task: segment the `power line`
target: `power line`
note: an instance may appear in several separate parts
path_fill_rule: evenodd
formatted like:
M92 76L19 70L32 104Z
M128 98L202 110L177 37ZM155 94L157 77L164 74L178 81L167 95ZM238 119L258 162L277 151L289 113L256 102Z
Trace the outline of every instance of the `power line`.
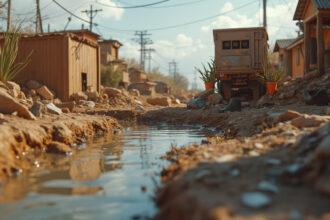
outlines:
M259 1L260 0L255 0L240 6L231 10L229 10L225 12L210 16L205 18L199 19L193 21L180 24L176 25L167 26L158 28L148 29L146 30L151 31L157 31L171 29L175 28L189 25L205 21L213 19L218 17L222 15L225 15L232 12L243 8L249 6L254 3Z
M130 6L121 6L111 5L103 3L96 1L97 4L107 7L112 8L129 9L143 8L145 7L161 4L165 2L171 1L169 0L163 0L161 1L160 1L152 3L140 5Z
M97 14L97 13L102 11L102 9L93 9L93 5L90 5L90 10L86 10L82 11L82 13L86 13L86 15L90 17L89 18L90 31L92 31L93 27L93 20Z
M170 8L183 6L190 5L198 3L205 1L208 1L206 0L195 0L197 1L192 1L188 2L175 4L162 6L158 6L148 7L149 8L155 9L158 8L156 9L165 8Z
M148 72L151 73L151 67L152 53L156 51L156 50L152 48L148 48L146 49L145 50L145 58L148 62Z

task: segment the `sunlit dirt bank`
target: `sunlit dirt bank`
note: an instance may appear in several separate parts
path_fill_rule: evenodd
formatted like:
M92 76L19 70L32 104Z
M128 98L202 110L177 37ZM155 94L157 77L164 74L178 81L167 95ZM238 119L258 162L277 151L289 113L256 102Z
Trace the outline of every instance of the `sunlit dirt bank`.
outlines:
M0 123L0 183L2 183L8 178L27 171L34 166L39 166L36 162L39 155L46 153L53 154L69 155L74 154L76 148L85 143L91 138L98 135L102 135L116 133L120 127L116 120L110 117L102 116L93 116L81 114L70 113L58 116L52 115L46 115L41 119L33 121L24 119L14 116L2 116Z

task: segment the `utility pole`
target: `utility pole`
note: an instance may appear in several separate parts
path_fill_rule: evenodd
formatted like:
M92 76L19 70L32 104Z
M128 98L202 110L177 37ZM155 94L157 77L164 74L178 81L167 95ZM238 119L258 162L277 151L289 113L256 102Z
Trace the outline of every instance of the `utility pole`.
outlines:
M86 10L82 11L82 13L86 13L86 15L90 17L89 18L90 31L92 31L93 27L93 20L97 14L97 13L102 11L102 9L93 9L93 5L90 5L90 10Z
M40 0L36 0L36 33L43 33L43 29L42 20L40 8Z
M263 0L263 27L266 28L267 28L267 0Z
M148 60L148 73L151 73L151 67L152 53L156 51L156 50L152 48L147 48L149 49L145 49L145 59Z
M152 34L148 34L147 31L136 31L135 34L136 37L137 35L137 38L132 39L140 45L140 66L143 71L145 71L145 66L146 54L148 50L147 48L146 50L146 45L150 45L154 43L153 42L149 37L146 37L151 35ZM150 49L152 50L154 49ZM153 52L155 51L151 51Z
M172 75L174 80L176 80L179 68L178 70L178 64L175 60L171 60L173 61L169 62L169 74Z
M7 3L7 32L9 32L11 27L11 0L8 0Z

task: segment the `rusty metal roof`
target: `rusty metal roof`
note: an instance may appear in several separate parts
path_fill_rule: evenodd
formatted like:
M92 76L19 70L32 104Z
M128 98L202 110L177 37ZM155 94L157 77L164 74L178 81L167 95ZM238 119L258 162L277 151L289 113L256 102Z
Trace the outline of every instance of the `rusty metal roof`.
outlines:
M303 14L307 5L309 0L299 0L294 16L294 20L302 20L303 16ZM320 9L323 10L330 9L330 0L310 0L313 1L316 8L320 10Z
M275 44L274 51L274 52L278 52L280 48L281 49L285 49L290 45L298 39L296 38L292 39L285 39L277 40Z

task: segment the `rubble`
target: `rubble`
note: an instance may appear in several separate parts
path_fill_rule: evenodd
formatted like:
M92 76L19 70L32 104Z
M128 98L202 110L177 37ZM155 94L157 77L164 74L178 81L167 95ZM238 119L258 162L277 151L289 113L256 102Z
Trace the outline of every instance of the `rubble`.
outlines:
M154 98L147 98L147 103L151 104L152 105L163 106L167 107L171 106L172 101L171 100L169 97L156 97Z
M62 110L54 105L53 103L50 103L46 105L47 110L51 113L54 114L60 115L62 114Z
M54 98L54 94L49 90L47 86L44 85L40 87L41 88L36 89L36 93L40 95L43 99L49 100L53 100Z
M25 84L28 89L31 90L36 90L38 89L43 85L38 82L39 81L32 80L28 80L30 81L26 82L26 84Z
M25 118L25 119L34 120L36 119L34 115L29 111L27 107L21 104L8 94L7 93L5 90L1 89L0 90L0 112L6 114L12 114L16 112L18 116Z
M249 208L256 209L264 208L265 207L270 205L271 203L271 199L266 195L262 193L258 192L249 192L243 194L241 200L243 204Z
M47 145L49 146L46 147L46 151L47 153L56 154L66 155L70 155L72 154L72 150L68 145L58 142L53 142Z
M82 100L86 101L88 100L88 96L83 92L76 92L78 93L73 93L75 94L71 95L70 99L76 102L78 102Z

